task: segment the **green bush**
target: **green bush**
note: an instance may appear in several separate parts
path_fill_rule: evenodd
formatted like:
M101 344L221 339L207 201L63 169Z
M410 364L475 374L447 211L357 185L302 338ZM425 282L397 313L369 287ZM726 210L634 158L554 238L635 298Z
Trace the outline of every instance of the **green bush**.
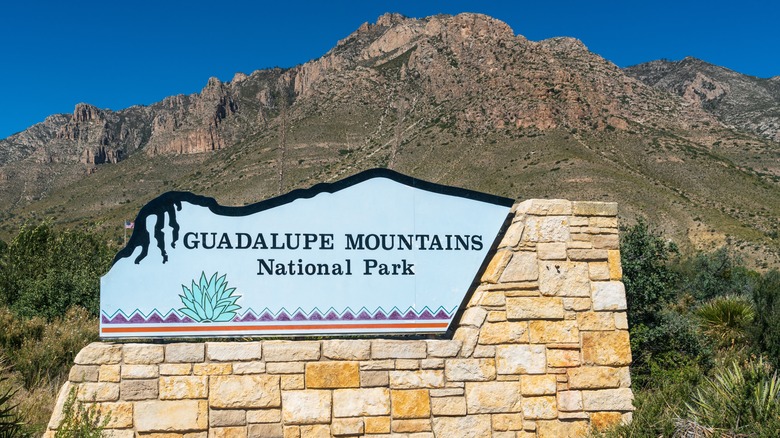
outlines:
M57 231L46 221L35 226L25 225L0 255L0 304L4 304L20 315L27 317L41 316L49 320L64 314L73 305L81 306L96 316L99 309L99 278L108 270L113 253L109 246L95 235L73 230Z
M776 368L780 370L780 271L772 270L764 275L757 284L753 292L753 299L755 306L759 310L756 314L753 332L754 343L758 346L759 351L766 354L771 362Z
M25 436L22 429L23 425L17 410L17 405L13 403L13 398L17 391L7 387L0 395L0 438L15 438ZM0 384L4 384L8 380L6 376L0 376ZM4 367L0 367L0 374L6 371Z

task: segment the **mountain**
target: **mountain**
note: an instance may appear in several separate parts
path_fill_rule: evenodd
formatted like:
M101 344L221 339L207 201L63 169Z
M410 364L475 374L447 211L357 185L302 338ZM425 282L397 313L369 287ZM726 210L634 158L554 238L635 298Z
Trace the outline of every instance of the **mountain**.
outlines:
M780 142L780 75L767 79L745 75L695 58L688 57L680 61L657 60L629 67L624 70L626 74L656 88L681 96L685 102L701 107L727 125L765 137L775 142Z
M80 103L71 114L56 115L0 142L0 235L8 236L27 218L50 218L67 226L98 222L98 227L120 237L122 220L132 218L143 204L167 190L185 190L214 197L224 205L244 205L322 181L333 181L368 168L386 167L423 179L516 198L556 198L619 201L624 224L642 215L686 248L711 248L729 243L757 267L780 266L780 246L777 241L780 197L780 143L724 124L704 108L639 81L572 38L556 38L535 42L515 34L505 23L477 13L413 19L387 13L372 24L364 24L320 58L292 68L239 73L228 83L211 78L200 93L169 97L156 104L111 111Z

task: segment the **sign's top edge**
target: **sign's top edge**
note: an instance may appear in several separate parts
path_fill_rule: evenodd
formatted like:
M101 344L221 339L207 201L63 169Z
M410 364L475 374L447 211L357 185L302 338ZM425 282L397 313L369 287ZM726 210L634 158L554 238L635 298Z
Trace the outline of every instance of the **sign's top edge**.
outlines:
M175 210L180 210L182 201L208 208L212 213L222 216L248 216L302 199L312 198L322 193L335 193L374 178L385 178L410 187L438 194L453 196L509 208L515 203L513 199L467 189L434 183L419 179L386 168L373 168L332 183L319 183L307 189L297 189L285 194L243 206L222 206L213 198L182 191L169 191L152 200L142 207L135 219L135 224L143 224L148 216L156 215L160 219L167 213L175 217ZM135 230L125 247L117 253L112 264L123 258L131 256L135 248L141 246L144 250L140 258L145 257L149 237L147 233L140 233ZM157 220L158 227L163 224L164 220ZM178 228L173 231L178 235Z

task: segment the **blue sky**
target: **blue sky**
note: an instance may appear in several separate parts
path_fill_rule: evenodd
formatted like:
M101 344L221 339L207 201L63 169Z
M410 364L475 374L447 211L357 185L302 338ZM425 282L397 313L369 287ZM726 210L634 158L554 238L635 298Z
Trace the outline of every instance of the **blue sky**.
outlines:
M75 103L84 102L116 110L136 104L151 104L169 95L198 92L212 75L227 81L236 73L276 66L290 67L320 56L364 22L373 22L384 12L398 12L414 18L441 13L477 12L488 14L509 24L515 32L535 41L560 35L579 38L594 52L622 67L661 58L677 60L689 55L753 76L768 77L780 75L780 25L780 3L752 0L695 2L656 0L647 2L605 1L406 1L277 1L267 5L259 1L124 1L13 1L0 5L0 55L0 139L42 121L48 114L72 112Z

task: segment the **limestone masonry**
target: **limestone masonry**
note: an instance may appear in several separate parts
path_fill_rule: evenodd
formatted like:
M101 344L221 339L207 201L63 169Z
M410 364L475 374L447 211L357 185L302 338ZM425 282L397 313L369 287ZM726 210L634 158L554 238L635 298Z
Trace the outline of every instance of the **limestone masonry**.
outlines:
M577 437L631 418L633 408L629 369L631 357L618 244L617 204L530 199L514 206L515 216L461 318L453 339L339 339L294 341L272 340L249 342L198 342L161 344L93 343L78 353L67 383L63 386L45 437L53 437L67 393L74 387L80 401L97 404L100 410L111 414L105 437L185 437L189 438L234 437L293 438L358 436L449 437Z

